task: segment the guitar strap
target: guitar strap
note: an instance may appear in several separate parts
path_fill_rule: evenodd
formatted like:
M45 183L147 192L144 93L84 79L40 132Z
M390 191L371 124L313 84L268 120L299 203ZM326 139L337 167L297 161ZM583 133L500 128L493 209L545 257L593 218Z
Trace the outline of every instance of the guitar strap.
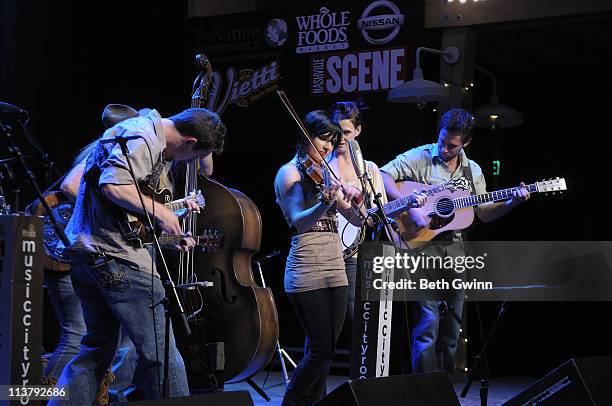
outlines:
M152 190L157 190L159 186L159 181L165 165L164 152L163 150L158 160L153 166L151 175L146 178L146 182ZM158 138L163 131L161 124L161 120L159 118L150 116L149 114L148 118L152 121L155 133Z
M466 166L462 166L463 174L467 179L470 185L470 195L475 195L476 194L474 185L473 176L470 164L468 159L466 158L468 162ZM468 233L474 226L476 222L475 220L469 227L459 232L458 232L464 240L468 240Z
M468 159L468 161L467 165L463 166L462 165L463 174L469 182L470 186L470 191L471 195L475 195L473 176L472 172L471 167Z

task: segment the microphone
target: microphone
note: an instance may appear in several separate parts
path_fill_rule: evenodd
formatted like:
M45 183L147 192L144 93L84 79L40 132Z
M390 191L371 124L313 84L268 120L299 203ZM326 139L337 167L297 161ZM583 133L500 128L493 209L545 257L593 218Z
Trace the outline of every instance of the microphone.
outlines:
M119 135L117 136L108 138L100 139L99 141L101 144L116 143L126 142L130 140L133 140L143 138L142 135L135 135L127 136Z
M18 122L23 123L27 122L29 118L29 115L27 111L20 108L11 104L4 102L0 102L0 112L3 116L7 116L11 118L16 118Z
M368 175L366 171L365 164L361 151L359 144L356 140L350 140L348 143L352 161L357 177L361 179L365 177L368 178Z

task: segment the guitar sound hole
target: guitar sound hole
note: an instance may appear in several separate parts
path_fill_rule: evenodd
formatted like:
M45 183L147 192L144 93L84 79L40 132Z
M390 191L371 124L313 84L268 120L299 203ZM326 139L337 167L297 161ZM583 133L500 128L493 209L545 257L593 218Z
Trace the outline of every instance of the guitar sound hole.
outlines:
M436 202L436 212L441 216L448 216L452 214L454 210L453 203L451 199L447 198L442 198Z

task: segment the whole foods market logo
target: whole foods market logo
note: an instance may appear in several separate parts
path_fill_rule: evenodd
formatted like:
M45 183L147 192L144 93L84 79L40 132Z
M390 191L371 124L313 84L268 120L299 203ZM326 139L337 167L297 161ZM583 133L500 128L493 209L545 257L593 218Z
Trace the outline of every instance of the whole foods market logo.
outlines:
M267 44L271 47L275 48L280 47L286 42L288 34L288 30L287 23L282 19L272 19L267 25L265 29L265 40Z
M321 7L318 14L296 17L296 21L298 26L296 53L305 53L345 49L349 46L348 41L347 28L350 24L350 11L332 12L327 7Z
M357 24L358 27L364 39L369 43L375 45L387 44L395 38L404 22L404 16L395 4L386 0L378 0L367 6ZM371 15L375 9L383 9L391 13ZM377 35L372 36L370 31L381 31L384 36Z

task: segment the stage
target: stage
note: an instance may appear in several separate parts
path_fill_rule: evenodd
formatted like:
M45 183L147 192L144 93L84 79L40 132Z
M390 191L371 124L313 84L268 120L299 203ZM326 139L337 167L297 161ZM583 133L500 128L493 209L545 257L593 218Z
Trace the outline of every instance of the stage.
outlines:
M56 249L61 233L51 227L51 219L67 221L78 206L91 224L69 230L79 261L83 255L90 270L106 263L107 246L79 240L102 229L86 214L95 207L86 195L129 178L97 177L94 171L113 161L124 171L118 145L136 144L144 124L155 134L155 155L131 156L148 169L137 180L175 180L169 204L200 192L204 202L185 201L195 211L184 225L170 211L160 210L174 225L164 232L182 240L174 248L190 254L169 253L169 278L177 286L192 336L178 322L172 327L191 388L252 376L272 400L266 401L246 382L225 385L225 391L249 391L255 405L281 405L285 388L275 352L277 342L297 360L302 356L305 333L291 294L339 287L344 278L340 262L324 272L338 271L329 285L305 281L298 292L290 280L295 273L293 239L298 235L293 219L309 218L300 232L337 231L348 259L357 248L362 258L355 269L346 269L355 308L335 344L328 394L352 376L408 370L414 351L413 333L426 310L436 314L428 329L441 338L439 326L450 321L450 340L436 347L435 367L463 371L488 342L489 405L499 405L520 393L537 397L543 390L524 390L540 379L567 404L578 405L579 396L598 396L612 406L612 336L604 327L612 310L612 220L603 210L607 168L606 124L611 108L598 97L609 93L607 54L612 53L612 1L477 1L389 0L290 2L279 0L183 0L161 3L96 1L77 8L70 2L0 1L0 205L0 334L0 385L53 382L78 349L85 330L80 302L69 274L71 262ZM276 182L281 169L304 152L303 122L310 112L322 110L343 131L318 160L331 163L344 184L367 190L365 165L382 178L377 188L391 204L407 197L398 212L376 209L367 224L386 211L398 230L390 239L401 243L439 241L442 248L461 235L474 251L413 253L413 268L382 265L398 253L380 246L367 250L379 236L367 227L335 225L334 219L312 214L331 200L309 191L322 185L302 174ZM195 106L217 114L227 132L213 144L178 130L170 118ZM110 294L137 294L131 287L150 258L123 255L120 266L97 276ZM154 108L159 118L130 117L139 126L124 134L108 131L104 113L111 104L136 114ZM127 194L110 208L102 198L98 219L126 223L134 210ZM418 390L443 393L442 384L409 384L401 380L391 392L411 406ZM78 153L93 144L89 172L71 178L77 190L61 189L62 177L78 167ZM57 365L45 371L37 360L67 337L74 341ZM462 128L444 129L444 113L459 108L465 111ZM439 274L459 283L455 303L435 294L448 290ZM132 332L140 333L142 320L155 320L148 301L130 314L144 315ZM313 248L301 276L326 263ZM478 380L460 405L481 405ZM428 194L426 209L408 207L414 191ZM138 243L127 235L112 234L112 247ZM360 105L359 121L341 112L337 106ZM343 314L344 300L312 315ZM405 274L413 276L431 297L419 297ZM165 166L169 159L190 161L190 171ZM460 371L452 383L458 396L466 381ZM401 304L436 299L437 308ZM142 336L161 347L155 327ZM327 148L328 132L309 132ZM378 406L391 405L363 384ZM431 280L425 278L427 258L434 258ZM410 181L420 185L388 199ZM299 185L298 205L288 192ZM411 224L425 233L408 237ZM68 324L60 321L67 309L73 317ZM444 355L457 342L457 353ZM268 377L269 359L275 363Z
M255 376L254 380L267 394L272 399L268 402L258 395L248 384L243 382L236 384L226 385L225 391L249 390L255 406L276 406L281 404L285 389L281 373L276 371L271 372L264 387L263 385L267 372L263 371ZM538 379L534 377L503 377L490 379L488 405L493 406L500 405L521 392ZM480 382L474 382L466 398L460 398L459 395L465 383L465 376L458 375L454 377L453 383L455 390L462 406L480 406L479 389ZM328 379L328 393L343 383L349 376L330 375Z

